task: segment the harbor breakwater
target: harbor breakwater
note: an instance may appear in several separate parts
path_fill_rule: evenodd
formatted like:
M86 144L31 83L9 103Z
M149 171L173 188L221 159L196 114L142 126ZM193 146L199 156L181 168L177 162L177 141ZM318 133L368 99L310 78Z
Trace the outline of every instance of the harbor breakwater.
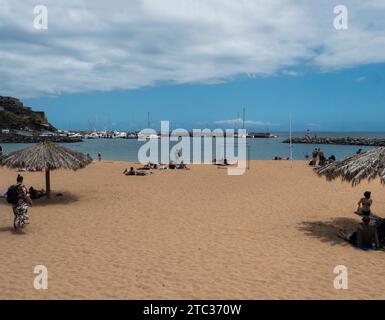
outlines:
M50 141L58 143L67 143L80 142L83 140L80 138L75 137L55 136L33 136L11 135L0 135L0 143L36 143L46 141Z
M385 146L385 139L381 138L376 138L354 137L296 137L291 139L293 144L314 144L318 145L318 144L341 145L347 145L368 146ZM287 139L282 142L285 143L290 143L290 139Z

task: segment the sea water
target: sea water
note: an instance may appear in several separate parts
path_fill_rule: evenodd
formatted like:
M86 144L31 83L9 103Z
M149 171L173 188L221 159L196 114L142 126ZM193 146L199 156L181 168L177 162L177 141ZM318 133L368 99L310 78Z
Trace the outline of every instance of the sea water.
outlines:
M62 145L77 151L88 154L95 159L100 151L104 160L130 161L134 162L138 161L138 154L139 148L146 142L140 142L135 139L84 139L83 142L73 143L63 143ZM278 138L255 138L247 139L247 156L249 160L270 160L276 157L289 157L290 153L290 148L289 144L281 142L288 138L288 133L278 133ZM314 148L319 147L323 150L326 157L333 155L338 159L344 158L353 154L360 148L364 150L372 149L374 147L343 145L324 145L302 144L293 144L292 150L294 160L304 160L304 154L307 152L311 157L311 153ZM318 136L327 137L356 137L379 138L385 138L385 133L334 133L319 133ZM2 143L3 153L9 153L29 146L32 144L18 143ZM294 133L292 137L304 136L304 133ZM215 139L213 139L213 158L215 158ZM178 142L170 142L170 150L174 145ZM203 152L203 142L202 144L202 154Z

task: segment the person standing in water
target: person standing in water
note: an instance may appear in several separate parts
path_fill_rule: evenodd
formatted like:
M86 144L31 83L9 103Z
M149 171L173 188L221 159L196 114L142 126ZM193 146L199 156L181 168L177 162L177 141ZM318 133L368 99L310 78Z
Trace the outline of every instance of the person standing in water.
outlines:
M101 161L102 157L101 153L99 151L98 156L98 161Z

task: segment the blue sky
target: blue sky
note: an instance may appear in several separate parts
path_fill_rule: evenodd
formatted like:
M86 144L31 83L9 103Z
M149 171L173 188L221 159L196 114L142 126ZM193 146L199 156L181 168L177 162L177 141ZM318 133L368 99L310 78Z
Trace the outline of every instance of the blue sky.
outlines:
M264 130L268 128L272 131L288 131L288 118L291 113L294 129L300 131L308 129L315 131L384 131L385 105L385 64L375 64L328 73L309 72L304 75L296 76L283 75L253 78L239 78L222 84L186 85L162 85L126 91L96 92L61 95L57 97L47 97L35 99L25 99L26 103L40 110L45 110L51 122L61 128L72 129L89 129L95 127L99 129L138 129L147 125L147 112L150 112L151 125L157 127L161 120L170 120L172 127L199 128L232 127L238 114L242 117L242 107L246 109L247 128L252 129Z
M152 126L157 127L160 120L170 120L173 127L194 128L233 127L237 117L246 108L247 128L255 130L287 131L290 113L295 131L385 131L382 121L385 115L385 0L346 0L348 30L337 30L334 26L336 15L333 8L340 3L334 0L193 0L110 0L107 6L103 0L50 0L38 1L48 9L48 29L42 30L33 27L35 0L16 1L0 0L0 95L20 97L29 107L46 112L51 123L61 129L140 129L147 125L147 111L151 114Z

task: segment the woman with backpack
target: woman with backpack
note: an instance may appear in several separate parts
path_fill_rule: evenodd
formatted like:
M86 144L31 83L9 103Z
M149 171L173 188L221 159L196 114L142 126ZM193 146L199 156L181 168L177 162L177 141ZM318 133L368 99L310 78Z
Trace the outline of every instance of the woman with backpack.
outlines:
M14 215L14 228L23 227L24 225L29 223L28 206L32 206L32 202L27 190L27 189L23 184L23 178L20 174L17 177L17 183L9 188L7 194L7 201L12 204L13 211Z

